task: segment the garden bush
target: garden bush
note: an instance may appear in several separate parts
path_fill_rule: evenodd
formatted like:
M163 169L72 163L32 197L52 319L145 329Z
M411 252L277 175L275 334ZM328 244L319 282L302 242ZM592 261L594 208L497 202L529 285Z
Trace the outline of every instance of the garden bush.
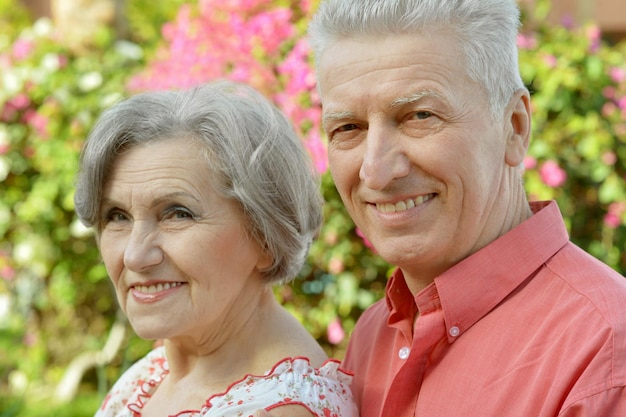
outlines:
M218 78L228 78L252 84L274 101L293 121L322 177L322 189L325 199L325 224L298 279L293 284L276 288L276 295L334 357L343 357L348 336L361 312L382 295L391 267L377 257L355 228L344 209L327 170L324 139L319 125L320 108L309 49L304 38L307 23L316 6L316 1L272 0L209 0L169 2L170 8L146 7L148 0L127 2L131 38L120 41L111 30L100 30L93 49L78 56L56 41L54 28L48 20L33 21L11 0L0 1L0 269L0 415L38 415L28 404L51 399L72 360L83 352L102 349L114 322L120 322L115 299L89 230L79 225L73 212L73 181L82 142L100 111L122 98L141 90L182 87ZM550 3L539 1L536 9L524 17L529 27L519 38L522 75L533 95L533 137L526 162L526 186L531 199L557 199L574 242L625 275L626 265L626 43L609 45L595 26L547 26L544 17ZM90 369L82 379L79 395L87 399L86 409L97 402L123 370L153 345L127 334L122 350L111 364Z

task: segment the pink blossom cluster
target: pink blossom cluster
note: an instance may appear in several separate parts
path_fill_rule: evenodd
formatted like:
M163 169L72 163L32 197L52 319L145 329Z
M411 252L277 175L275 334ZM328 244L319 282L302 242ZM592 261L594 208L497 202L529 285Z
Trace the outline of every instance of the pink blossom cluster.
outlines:
M619 202L615 202L610 204L607 212L604 217L604 223L608 228L614 229L618 227L622 224L626 224L626 202L623 201Z
M547 186L554 188L559 187L564 184L567 179L567 172L559 166L558 162L553 160L548 160L542 164L539 168L539 173L542 180Z
M34 58L37 47L37 39L27 34L17 38L6 52L0 54L0 70L5 77L5 84L9 80L10 85L5 92L4 101L0 101L0 123L19 123L30 127L39 138L46 139L50 138L49 127L49 118L41 110L42 106L32 101L30 95L35 87L33 80L29 73L21 70L28 67L28 60ZM10 149L10 143L0 144L0 154L6 154ZM58 68L62 68L67 62L67 57L57 56L58 62ZM54 39L54 33L47 35ZM30 151L31 147L25 150Z
M11 266L11 261L8 253L4 251L0 251L0 278L6 281L11 281L16 277L16 272L13 266Z
M517 45L519 49L529 50L533 50L538 46L538 42L534 33L520 33L517 38Z
M26 93L21 92L6 101L0 111L0 122L12 122L17 121L32 128L39 138L45 139L49 138L48 126L49 122L49 118L37 111L30 98ZM0 148L0 154L8 152L8 147Z
M319 172L326 171L326 150L320 134L320 103L316 92L309 47L302 38L303 24L297 19L304 19L311 10L311 0L305 0L293 9L268 5L266 0L201 0L197 7L186 5L180 8L176 20L165 25L162 30L165 43L145 71L132 79L128 87L133 91L190 87L207 81L224 78L252 85L272 100L288 116L301 136L313 159ZM295 16L294 10L298 11L299 18Z
M541 164L538 170L541 179L544 184L552 188L556 188L564 184L567 179L567 172L562 168L560 166L556 160L548 160ZM527 155L524 160L523 164L525 169L529 170L537 168L538 163L535 157Z
M603 95L607 100L602 109L602 113L604 117L610 117L615 114L618 114L622 121L626 121L626 63L622 66L616 66L609 69L608 74L614 85L607 86L603 90Z
M601 45L602 33L598 25L589 25L586 30L586 34L589 41L589 52L594 53L598 51Z

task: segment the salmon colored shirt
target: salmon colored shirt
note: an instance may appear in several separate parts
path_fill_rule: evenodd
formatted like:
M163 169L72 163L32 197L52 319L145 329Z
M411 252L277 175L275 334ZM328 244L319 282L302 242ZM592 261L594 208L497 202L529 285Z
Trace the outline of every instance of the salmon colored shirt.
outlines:
M344 366L355 373L352 387L362 417L626 417L626 278L570 243L556 202L531 204L535 214L516 228L448 270L413 298L399 269L388 282L386 299L379 301L362 315L351 337Z

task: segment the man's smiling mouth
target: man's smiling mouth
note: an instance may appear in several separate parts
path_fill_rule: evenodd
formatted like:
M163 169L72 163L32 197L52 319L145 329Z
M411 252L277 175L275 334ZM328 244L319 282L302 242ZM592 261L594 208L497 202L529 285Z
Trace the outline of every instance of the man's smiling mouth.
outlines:
M384 203L376 204L376 209L383 213L389 213L400 212L408 210L420 205L432 199L436 195L433 193L424 195L398 202L394 204L388 203Z

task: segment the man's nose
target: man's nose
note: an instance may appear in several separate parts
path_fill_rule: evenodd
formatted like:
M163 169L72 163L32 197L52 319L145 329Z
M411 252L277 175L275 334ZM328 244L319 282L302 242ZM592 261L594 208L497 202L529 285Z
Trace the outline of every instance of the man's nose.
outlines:
M370 125L365 143L365 150L359 174L360 178L369 189L380 190L384 188L395 179L403 177L409 174L410 168L410 163L403 148L404 144L400 142L399 133L391 126L380 126Z
M133 226L124 251L124 265L130 270L137 272L144 272L155 266L160 264L163 260L164 256L163 252L159 244L158 233L152 226L141 222L135 222Z

